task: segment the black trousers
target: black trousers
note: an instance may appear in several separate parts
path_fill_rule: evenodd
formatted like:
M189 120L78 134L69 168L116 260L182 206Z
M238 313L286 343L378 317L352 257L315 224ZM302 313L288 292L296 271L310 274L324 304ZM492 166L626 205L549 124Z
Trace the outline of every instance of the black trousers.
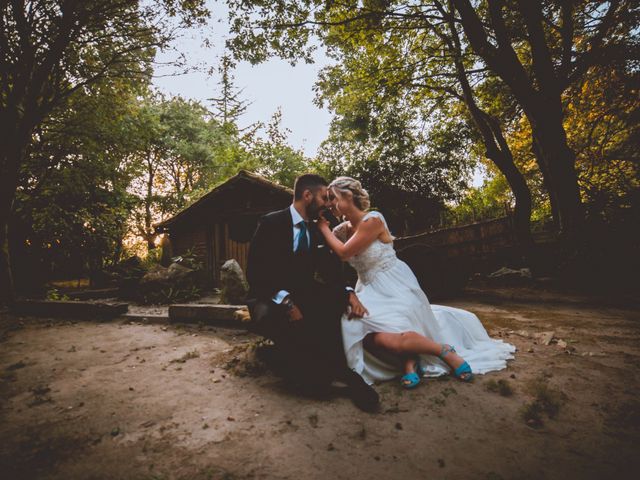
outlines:
M340 320L346 305L345 293L326 286L317 282L312 287L292 292L291 297L302 313L303 319L299 321L290 321L286 308L269 301L255 301L249 303L254 331L274 341L286 365L285 375L291 376L301 384L323 386L338 378L342 378L347 367L342 340Z

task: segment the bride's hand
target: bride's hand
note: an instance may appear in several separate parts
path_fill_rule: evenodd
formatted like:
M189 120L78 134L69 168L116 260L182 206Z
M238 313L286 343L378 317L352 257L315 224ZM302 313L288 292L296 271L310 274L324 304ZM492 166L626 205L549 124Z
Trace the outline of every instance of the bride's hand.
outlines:
M324 211L320 211L317 222L318 227L320 231L331 231L329 222L324 216Z

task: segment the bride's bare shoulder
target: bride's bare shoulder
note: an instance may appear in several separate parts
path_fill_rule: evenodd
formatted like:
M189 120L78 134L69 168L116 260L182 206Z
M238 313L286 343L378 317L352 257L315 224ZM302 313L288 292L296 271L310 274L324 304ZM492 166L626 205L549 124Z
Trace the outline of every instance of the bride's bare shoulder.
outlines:
M368 222L375 225L374 229L379 232L379 239L384 243L391 243L394 239L393 235L390 233L383 215L377 211L369 211L363 219L363 224Z
M384 226L385 224L384 218L380 212L375 211L371 211L366 213L362 220L363 224L367 223L376 225L378 227Z

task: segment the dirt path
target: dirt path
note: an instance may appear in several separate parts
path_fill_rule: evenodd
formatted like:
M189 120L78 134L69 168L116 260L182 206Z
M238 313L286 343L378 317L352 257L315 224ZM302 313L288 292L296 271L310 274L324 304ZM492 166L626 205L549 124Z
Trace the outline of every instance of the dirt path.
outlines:
M477 313L491 334L516 344L519 351L507 370L478 377L472 385L446 379L430 380L414 391L403 391L394 381L377 386L384 407L378 415L360 413L337 388L335 398L319 401L298 396L254 359L255 337L230 330L179 326L53 321L0 316L0 477L5 479L127 479L343 478L388 479L570 479L631 478L640 466L640 374L640 320L637 310L550 303L484 302L447 302ZM544 345L533 334L552 330L563 343Z

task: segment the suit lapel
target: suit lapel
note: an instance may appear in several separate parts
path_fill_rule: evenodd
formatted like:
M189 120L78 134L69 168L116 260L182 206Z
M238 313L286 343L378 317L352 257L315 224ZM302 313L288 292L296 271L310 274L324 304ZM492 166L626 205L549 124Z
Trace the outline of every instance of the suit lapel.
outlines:
M311 238L310 243L310 247L312 252L316 250L318 246L322 244L322 238L315 222L310 222L309 226L310 238Z
M282 210L281 213L283 228L283 244L287 246L287 250L291 255L293 252L293 222L291 213L288 207L287 209Z

